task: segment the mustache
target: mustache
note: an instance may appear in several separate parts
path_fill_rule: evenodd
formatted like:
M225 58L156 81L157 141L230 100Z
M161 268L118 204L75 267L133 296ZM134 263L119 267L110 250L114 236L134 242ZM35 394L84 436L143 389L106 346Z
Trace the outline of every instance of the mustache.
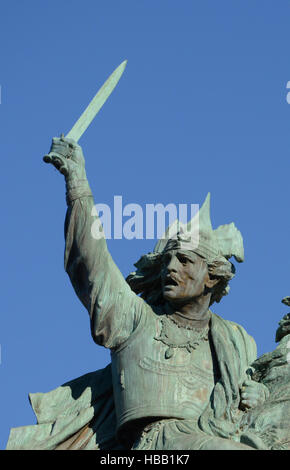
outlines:
M171 274L167 274L162 280L163 285L178 285L180 281L180 279L177 275Z

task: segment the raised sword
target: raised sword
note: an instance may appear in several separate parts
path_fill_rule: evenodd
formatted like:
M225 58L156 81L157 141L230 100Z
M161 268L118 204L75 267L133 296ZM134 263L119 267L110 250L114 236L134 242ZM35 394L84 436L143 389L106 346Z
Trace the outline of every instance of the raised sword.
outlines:
M68 133L66 134L65 138L70 138L77 142L86 130L110 95L116 86L122 75L125 69L128 60L125 60L117 67L102 86L84 111ZM50 163L52 159L48 154L44 158L44 162Z

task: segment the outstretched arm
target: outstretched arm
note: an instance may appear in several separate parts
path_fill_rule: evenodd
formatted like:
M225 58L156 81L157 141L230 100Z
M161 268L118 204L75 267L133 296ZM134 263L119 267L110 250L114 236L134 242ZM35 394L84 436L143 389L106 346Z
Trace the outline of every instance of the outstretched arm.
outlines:
M85 163L81 148L72 139L60 138L54 138L49 155L45 157L45 161L52 164L65 176L67 192L66 196L68 207L65 224L66 245L65 250L65 267L77 295L90 314L92 336L95 342L110 348L115 348L125 340L136 327L140 319L142 311L145 307L145 302L132 292L119 270L113 261L108 250L101 225L97 216L92 214L94 203L90 188L86 176ZM98 225L101 232L92 234L92 227Z

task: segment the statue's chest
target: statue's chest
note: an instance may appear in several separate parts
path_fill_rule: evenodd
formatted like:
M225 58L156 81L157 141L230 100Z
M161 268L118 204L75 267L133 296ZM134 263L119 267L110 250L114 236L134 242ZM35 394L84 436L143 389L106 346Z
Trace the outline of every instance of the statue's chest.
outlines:
M156 327L156 334L154 334L154 340L160 342L165 348L165 353L164 355L165 359L177 359L178 356L190 359L194 355L191 353L195 352L195 357L198 355L197 352L202 350L210 353L208 346L209 344L209 327L201 328L201 329L185 328L178 325L170 320L165 315L158 320Z
M154 372L160 376L174 377L176 387L183 388L192 392L196 391L197 396L203 401L207 401L212 391L218 375L218 368L212 343L210 333L208 327L203 329L188 329L180 327L175 324L165 316L157 319L153 327L152 322L149 329L150 333L147 329L142 332L143 340L139 337L138 346L139 366L144 369Z
M198 418L209 402L216 381L216 368L213 350L208 330L200 331L187 330L170 323L166 317L150 317L135 333L126 344L112 355L112 364L115 400L119 403L123 403L124 410L143 408L144 415L154 412L154 416L173 416L185 418Z
M159 319L156 325L156 331L153 337L152 345L156 355L165 368L170 367L174 368L176 366L182 376L194 377L198 380L198 375L206 377L210 387L214 383L218 368L216 362L214 350L211 339L210 332L208 327L201 329L188 329L177 325L170 320L165 315ZM201 370L200 374L197 373L197 369Z

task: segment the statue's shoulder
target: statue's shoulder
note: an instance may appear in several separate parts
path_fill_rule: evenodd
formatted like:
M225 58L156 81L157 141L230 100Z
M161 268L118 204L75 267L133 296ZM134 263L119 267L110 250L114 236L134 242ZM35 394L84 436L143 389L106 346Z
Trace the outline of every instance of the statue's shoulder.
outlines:
M246 331L244 327L234 321L225 319L218 315L212 312L212 322L218 324L227 329L227 330L231 336L235 337L239 337L245 342L246 346L250 345L253 350L253 353L256 354L256 350L257 348L256 343L253 337Z
M215 313L211 312L213 322L221 324L230 329L234 331L239 331L246 335L250 336L242 325L238 324L238 323L231 320L226 319Z

